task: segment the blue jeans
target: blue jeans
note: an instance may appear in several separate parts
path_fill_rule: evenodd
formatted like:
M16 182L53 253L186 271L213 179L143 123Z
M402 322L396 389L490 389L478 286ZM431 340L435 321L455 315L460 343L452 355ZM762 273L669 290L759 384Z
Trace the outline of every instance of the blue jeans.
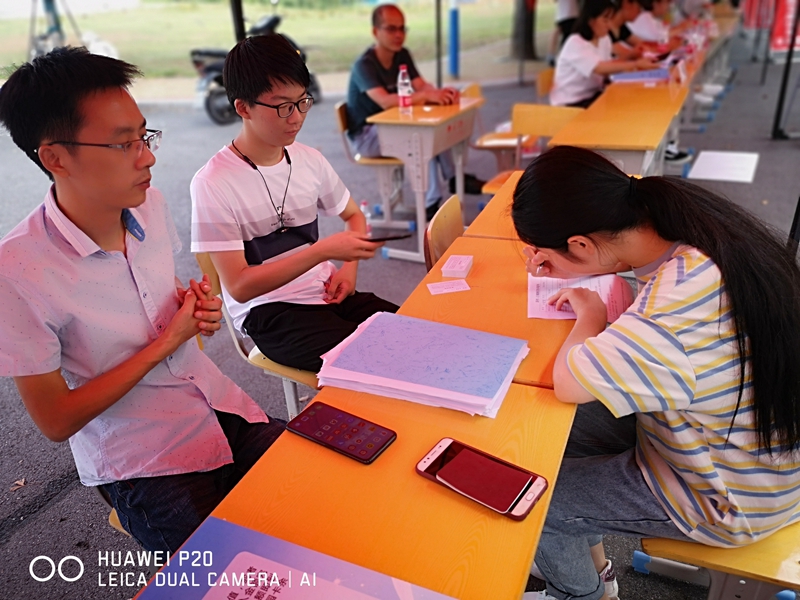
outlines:
M445 198L445 190L442 186L439 176L440 169L445 182L449 185L449 180L455 176L455 167L451 151L447 150L436 156L429 163L429 181L424 204L428 207ZM355 152L365 157L377 157L382 156L378 139L376 126L367 124L354 138L349 138Z
M234 462L210 471L125 480L106 484L102 486L109 495L122 525L146 550L175 552L273 443L285 429L285 421L271 417L269 423L249 423L238 415L216 412L220 424L227 438L232 451Z
M662 537L689 540L672 522L648 487L635 459L636 417L632 415L617 419L598 401L579 405L534 561L547 581L547 593L559 600L597 600L604 595L604 587L591 557L590 548L602 542L604 533L633 537Z

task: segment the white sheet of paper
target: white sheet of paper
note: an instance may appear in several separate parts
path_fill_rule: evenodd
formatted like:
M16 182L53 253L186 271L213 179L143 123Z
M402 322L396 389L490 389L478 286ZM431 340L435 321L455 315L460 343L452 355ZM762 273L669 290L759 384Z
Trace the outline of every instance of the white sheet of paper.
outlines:
M701 151L694 163L688 175L688 179L752 183L759 158L759 153L720 151Z
M608 321L613 322L629 307L633 299L633 292L628 282L616 275L608 275L566 279L543 277L534 277L528 274L528 318L559 319L575 319L576 315L568 304L563 305L559 311L554 305L548 304L548 299L563 288L576 288L581 287L596 291L607 306Z
M427 284L428 289L432 295L436 295L471 290L465 279L457 279L455 280Z

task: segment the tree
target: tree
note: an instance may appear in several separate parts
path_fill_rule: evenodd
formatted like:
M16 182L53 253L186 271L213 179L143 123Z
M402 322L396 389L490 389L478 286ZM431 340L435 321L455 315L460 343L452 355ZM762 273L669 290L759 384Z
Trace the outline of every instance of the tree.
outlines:
M511 55L515 58L522 59L536 59L535 42L535 16L536 0L515 0L513 18Z

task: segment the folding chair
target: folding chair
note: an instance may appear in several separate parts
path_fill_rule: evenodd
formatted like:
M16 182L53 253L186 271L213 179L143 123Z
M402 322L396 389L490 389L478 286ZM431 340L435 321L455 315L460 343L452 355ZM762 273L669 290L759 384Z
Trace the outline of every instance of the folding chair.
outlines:
M409 229L412 221L392 219L392 209L399 204L402 205L403 174L403 162L397 158L387 157L364 157L359 154L354 155L347 136L348 126L347 103L342 101L335 105L335 111L339 130L346 155L349 161L360 166L370 167L376 170L378 178L379 190L379 195L381 199L380 210L373 211L379 215L372 217L371 224L378 227L400 229Z
M315 389L320 387L315 373L285 366L271 360L261 353L255 345L248 351L243 336L236 330L223 302L223 312L228 330L234 343L237 353L247 362L263 370L265 374L276 376L282 378L288 415L290 419L297 415L300 411L297 384L300 383ZM218 275L208 253L197 253L195 257L202 271L208 275L212 286L212 292L218 295L222 294Z
M531 137L543 147L542 138L550 138L556 134L573 119L585 109L581 108L545 105L541 104L514 104L512 111L512 132L517 138L517 145L515 153L515 168L520 169L523 146L522 141L525 135ZM482 189L483 193L494 195L508 179L513 170L508 170L500 173L486 183Z
M463 235L464 229L461 204L457 195L453 195L440 207L426 228L424 239L424 252L426 267L429 272L455 240Z

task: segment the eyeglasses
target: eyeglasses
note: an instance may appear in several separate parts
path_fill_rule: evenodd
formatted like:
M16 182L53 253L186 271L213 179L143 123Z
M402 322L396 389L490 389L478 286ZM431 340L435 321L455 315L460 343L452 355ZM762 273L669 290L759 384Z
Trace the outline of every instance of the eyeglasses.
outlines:
M408 28L403 25L400 26L388 25L386 26L381 26L381 30L382 29L390 34L403 33L408 33Z
M287 118L294 112L295 106L300 113L307 113L310 109L314 102L314 97L309 96L295 102L285 102L278 105L272 105L264 103L258 101L254 101L254 104L274 109L276 110L280 118Z
M153 153L160 147L162 136L162 130L145 129L148 134L136 140L132 140L117 144L109 144L87 143L71 141L54 141L46 145L87 146L117 149L121 149L126 156L128 152L132 150L135 154L136 158L140 157L145 146Z

